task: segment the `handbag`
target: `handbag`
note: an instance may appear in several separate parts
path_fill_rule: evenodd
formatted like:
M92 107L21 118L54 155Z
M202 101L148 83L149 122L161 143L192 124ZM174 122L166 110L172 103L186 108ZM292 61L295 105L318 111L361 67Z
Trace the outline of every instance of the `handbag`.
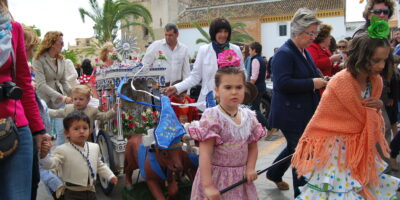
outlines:
M8 117L4 118L0 118L0 161L4 160L12 155L12 154L17 148L19 144L19 140L18 131L13 119L11 117ZM15 82L16 78L16 65L14 51L11 51L11 54L13 63L13 67L11 72L12 74L12 81ZM14 120L16 117L16 110L14 110ZM16 100L15 103L16 104ZM16 105L15 106L16 109Z
M8 118L1 118L0 121L0 161L5 159L9 157L17 148L19 143L19 139L17 127L16 127L14 122L11 117L6 117Z

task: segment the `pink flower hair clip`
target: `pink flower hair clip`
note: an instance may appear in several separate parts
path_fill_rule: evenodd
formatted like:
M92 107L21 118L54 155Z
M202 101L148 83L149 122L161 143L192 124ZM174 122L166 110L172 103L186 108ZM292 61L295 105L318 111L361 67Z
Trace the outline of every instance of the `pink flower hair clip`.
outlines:
M234 50L230 49L227 49L218 54L218 57L217 62L219 67L224 68L222 67L227 67L231 66L238 67L240 66L240 59L239 57Z

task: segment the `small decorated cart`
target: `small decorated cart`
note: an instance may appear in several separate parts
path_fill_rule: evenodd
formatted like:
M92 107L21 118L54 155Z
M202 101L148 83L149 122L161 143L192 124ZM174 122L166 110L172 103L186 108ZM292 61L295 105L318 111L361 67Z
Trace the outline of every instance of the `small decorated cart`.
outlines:
M154 93L158 93L160 87L163 87L165 83L165 79L163 75L165 68L157 67L159 68L141 69L143 68L142 64L134 62L130 63L116 63L112 67L102 68L97 69L95 74L96 78L96 88L100 98L100 104L103 110L111 109L115 103L119 103L120 99L117 93L118 87L123 79L126 78L126 82L122 87L122 92L139 102L155 102L150 96L139 93L137 94L133 94L130 88L131 81L135 87L141 90L145 90ZM103 161L109 165L112 171L118 174L123 171L124 161L124 156L126 141L121 127L117 127L121 124L121 109L118 109L117 120L109 120L109 121L100 125L101 127L97 133L97 143L99 144L103 157ZM124 102L122 106L124 110L128 110L132 113L140 113L148 107L139 104ZM101 186L105 194L109 194L113 189L113 185L106 180L100 179ZM113 134L113 130L117 130L117 134Z

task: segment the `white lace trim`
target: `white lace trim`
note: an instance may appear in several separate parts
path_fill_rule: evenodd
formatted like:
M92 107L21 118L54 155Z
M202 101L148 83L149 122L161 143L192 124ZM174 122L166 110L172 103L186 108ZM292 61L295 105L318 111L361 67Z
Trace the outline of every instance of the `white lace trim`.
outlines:
M244 106L240 106L239 108L239 112L241 116L241 124L239 125L234 122L233 119L226 114L217 106L213 108L216 109L219 116L218 119L223 123L220 125L225 124L230 124L226 127L220 127L223 128L228 128L228 130L226 130L231 136L235 138L239 137L240 140L246 140L250 137L252 128L252 124L253 120L251 114L252 116L253 111L249 110L248 108Z

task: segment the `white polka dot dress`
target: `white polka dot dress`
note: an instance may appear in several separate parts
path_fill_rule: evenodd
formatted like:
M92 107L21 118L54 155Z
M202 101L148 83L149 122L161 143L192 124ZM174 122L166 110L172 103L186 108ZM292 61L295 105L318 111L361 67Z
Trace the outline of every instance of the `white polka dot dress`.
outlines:
M363 189L359 182L352 178L350 170L345 168L345 149L344 144L340 139L336 139L335 145L330 145L328 148L332 149L332 155L325 167L312 173L305 175L308 182L305 186L301 188L301 193L295 200L366 200L358 193ZM396 196L396 192L399 187L400 180L398 178L388 175L382 173L385 168L388 165L376 159L377 168L380 175L380 185L374 188L369 187L370 190L378 200L393 200L398 199Z

